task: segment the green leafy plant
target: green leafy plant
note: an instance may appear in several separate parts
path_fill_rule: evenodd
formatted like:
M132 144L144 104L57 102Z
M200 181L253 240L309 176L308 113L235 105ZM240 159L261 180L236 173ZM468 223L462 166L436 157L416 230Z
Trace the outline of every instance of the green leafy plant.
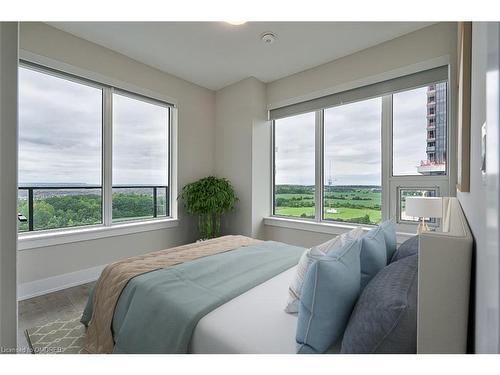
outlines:
M189 213L198 215L198 227L201 238L206 239L217 237L221 235L221 216L225 213L233 209L238 199L230 182L227 179L210 176L184 186L181 192L180 196L187 211Z

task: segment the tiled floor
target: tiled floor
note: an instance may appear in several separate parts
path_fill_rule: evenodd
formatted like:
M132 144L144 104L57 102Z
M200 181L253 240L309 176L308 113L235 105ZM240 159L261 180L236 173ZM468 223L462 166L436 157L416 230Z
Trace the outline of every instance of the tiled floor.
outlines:
M79 286L51 293L19 302L18 311L19 315L18 320L18 347L22 349L22 352L29 352L28 344L24 332L26 329L52 321L58 318L72 317L82 313L86 303L90 288L94 283L90 283Z

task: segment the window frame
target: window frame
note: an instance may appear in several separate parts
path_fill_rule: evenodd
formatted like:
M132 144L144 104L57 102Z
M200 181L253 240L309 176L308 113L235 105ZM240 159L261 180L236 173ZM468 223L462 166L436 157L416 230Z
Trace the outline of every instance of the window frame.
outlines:
M21 50L18 66L33 70L77 83L97 88L102 91L101 166L102 222L98 224L24 232L18 232L18 248L21 250L81 241L173 227L178 225L176 195L177 197L177 133L178 109L176 100L143 88L54 60L25 51ZM168 211L166 216L115 223L112 222L112 96L113 92L168 108L168 156L167 169L168 191Z
M446 196L450 194L452 185L451 180L454 175L449 156L452 149L451 142L453 138L451 126L451 86L448 66L448 77L444 80L430 82L424 85L418 85L379 96L382 100L381 117L381 144L382 150L381 169L381 186L382 190L381 199L381 220L394 219L396 223L398 231L405 232L413 232L418 223L399 220L399 208L400 204L398 191L405 188L437 189L439 196ZM446 82L446 137L446 145L447 157L446 174L437 176L415 175L409 175L393 176L393 95L397 93L428 86L440 82ZM350 223L324 219L323 202L324 186L324 110L341 105L372 99L374 97L368 97L349 102L347 102L313 111L308 112L316 112L316 126L315 131L316 145L315 152L316 156L315 171L316 180L315 191L315 219L307 219L289 216L275 215L275 123L276 119L271 119L271 141L272 145L271 154L271 218L283 219L289 221L296 221L311 222L323 225L336 225L344 227L361 225L368 228L373 227L373 225Z
M22 232L18 232L18 238L21 234L23 237L35 233L50 233L68 230L68 231L75 230L79 228L94 228L103 226L105 221L104 212L105 207L104 200L104 180L103 176L104 166L104 162L103 158L104 152L104 134L105 130L104 121L105 123L104 114L104 101L105 93L104 86L92 80L81 77L68 73L64 73L52 68L43 66L32 62L20 59L19 61L18 68L28 69L43 74L68 81L74 83L94 88L101 91L101 112L101 161L100 165L101 171L101 180L99 185L94 187L101 190L101 223L95 224L90 224L67 227L26 231ZM18 195L20 189L19 182L18 184Z
M275 207L275 161L275 151L276 147L275 140L276 136L275 131L275 119L271 123L271 194L271 212L273 217L288 219L292 217L283 215L276 214ZM317 186L318 178L322 178L322 172L319 168L320 164L322 165L323 161L318 159L318 154L316 150L318 149L318 142L322 142L322 138L318 138L318 130L321 126L318 116L321 116L321 122L323 115L323 110L316 111L306 112L307 113L315 112L315 186ZM301 220L312 222L318 222L317 217L317 211L322 203L322 198L318 195L319 193L317 188L315 188L314 196L315 204L315 219L307 218L297 218Z
M401 190L409 190L418 191L423 190L434 191L435 195L432 196L436 197L440 197L440 189L437 185L435 186L420 187L402 186L397 187L397 191L396 193L398 198L397 201L396 217L395 220L397 224L409 224L418 223L420 219L414 220L405 220L401 218L402 211L401 208ZM436 225L436 219L431 219L431 221L426 221L427 225L435 227Z
M108 168L109 175L107 178L109 186L107 186L110 191L107 192L108 198L111 203L104 214L109 215L106 218L109 225L119 225L119 222L113 222L112 211L112 194L113 184L112 186L113 176L112 158L113 150L113 125L112 116L113 108L112 104L113 100L113 95L115 94L127 97L127 98L137 100L156 105L166 108L168 112L167 117L167 126L168 160L166 168L167 177L168 197L166 215L161 217L156 217L145 219L132 219L124 221L122 223L141 222L155 220L167 219L172 218L171 213L171 202L173 198L171 194L171 163L172 157L171 153L172 119L172 106L162 101L117 88L111 87L110 94L110 120L108 137L111 137L107 142L111 145L110 149L111 155L107 157L111 159L106 161L111 164Z

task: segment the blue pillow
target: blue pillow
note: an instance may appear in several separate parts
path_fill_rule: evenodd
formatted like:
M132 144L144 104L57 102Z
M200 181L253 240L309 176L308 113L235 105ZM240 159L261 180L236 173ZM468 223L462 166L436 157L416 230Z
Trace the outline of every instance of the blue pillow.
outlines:
M348 243L333 254L329 254L329 256L315 259L306 274L304 281L299 307L296 338L298 353L323 353L342 336L349 319L350 315L358 297L360 288L360 260L361 240L356 240Z
M361 268L361 283L360 287L361 291L380 270L386 266L387 262L387 253L384 232L382 227L378 226L370 231L362 237L362 244L360 256Z
M387 220L378 225L382 228L386 244L387 260L389 262L397 248L396 227L394 220Z

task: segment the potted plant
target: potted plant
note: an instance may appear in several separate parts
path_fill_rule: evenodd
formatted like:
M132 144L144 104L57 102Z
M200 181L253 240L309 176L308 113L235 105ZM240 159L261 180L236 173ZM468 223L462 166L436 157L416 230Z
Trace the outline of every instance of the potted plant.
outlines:
M225 213L233 209L238 199L230 182L227 179L210 176L184 186L181 192L180 197L188 213L198 215L198 229L202 240L220 236L221 232L221 216Z

